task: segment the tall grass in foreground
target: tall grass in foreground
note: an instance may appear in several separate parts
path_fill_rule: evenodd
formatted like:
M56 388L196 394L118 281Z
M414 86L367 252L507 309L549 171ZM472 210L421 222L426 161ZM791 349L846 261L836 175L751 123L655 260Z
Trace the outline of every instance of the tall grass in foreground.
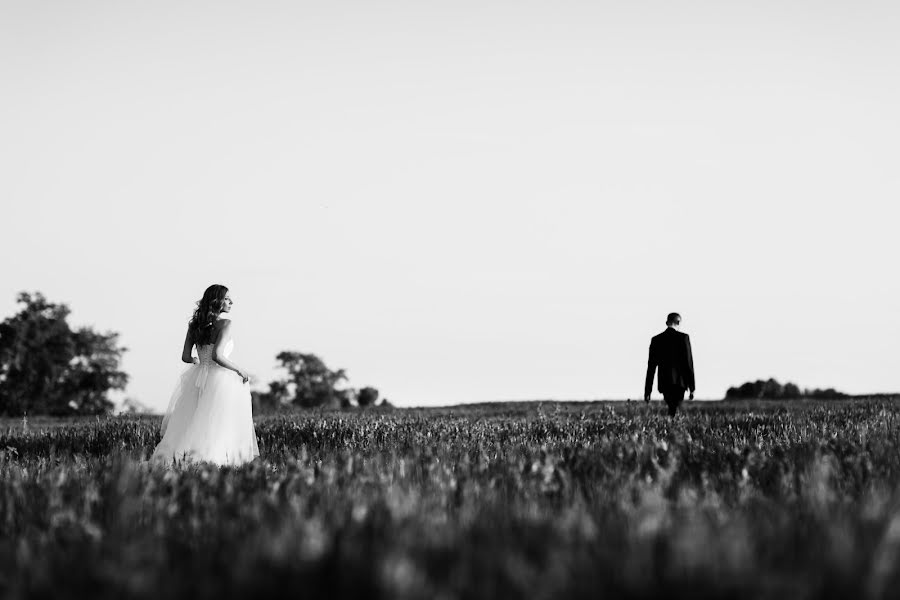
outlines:
M262 418L257 423L262 459L239 469L198 466L174 471L149 466L145 461L158 439L158 418L85 419L62 426L7 421L0 428L0 590L6 597L147 597L235 598L290 593L302 597L446 598L563 597L895 598L900 584L900 401L753 405L692 405L676 422L640 404L552 404L360 413L312 412Z

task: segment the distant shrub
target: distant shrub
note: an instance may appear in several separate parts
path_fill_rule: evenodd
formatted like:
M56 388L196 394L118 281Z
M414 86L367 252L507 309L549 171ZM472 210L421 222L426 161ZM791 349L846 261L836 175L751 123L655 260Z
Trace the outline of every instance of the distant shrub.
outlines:
M358 405L362 407L371 406L375 405L379 396L379 392L376 388L370 387L365 387L360 389L357 398Z

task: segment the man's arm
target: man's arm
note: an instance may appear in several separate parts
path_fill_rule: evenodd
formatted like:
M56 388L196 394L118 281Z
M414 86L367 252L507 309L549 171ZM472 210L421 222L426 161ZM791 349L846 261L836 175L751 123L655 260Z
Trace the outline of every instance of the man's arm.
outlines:
M649 401L651 393L654 376L658 363L654 349L653 342L652 339L649 349L647 372L646 371L644 397L645 401Z
M686 353L687 381L686 381L692 400L695 389L695 378L692 354L692 349L689 335L685 334Z

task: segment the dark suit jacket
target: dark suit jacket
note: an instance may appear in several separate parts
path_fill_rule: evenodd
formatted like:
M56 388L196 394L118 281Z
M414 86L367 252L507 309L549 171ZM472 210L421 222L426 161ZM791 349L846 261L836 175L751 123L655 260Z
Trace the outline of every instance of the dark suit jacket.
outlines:
M691 345L689 336L670 327L652 338L649 350L648 366L645 383L645 397L651 393L654 373L658 368L658 390L662 393L671 390L695 390L695 381Z

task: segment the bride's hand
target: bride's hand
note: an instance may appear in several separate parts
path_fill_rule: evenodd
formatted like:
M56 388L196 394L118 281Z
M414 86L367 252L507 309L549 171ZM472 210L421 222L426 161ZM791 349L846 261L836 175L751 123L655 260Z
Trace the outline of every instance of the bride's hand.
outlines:
M240 370L239 369L238 374L242 379L243 383L247 383L249 381L250 377L249 373L245 373L247 372Z

